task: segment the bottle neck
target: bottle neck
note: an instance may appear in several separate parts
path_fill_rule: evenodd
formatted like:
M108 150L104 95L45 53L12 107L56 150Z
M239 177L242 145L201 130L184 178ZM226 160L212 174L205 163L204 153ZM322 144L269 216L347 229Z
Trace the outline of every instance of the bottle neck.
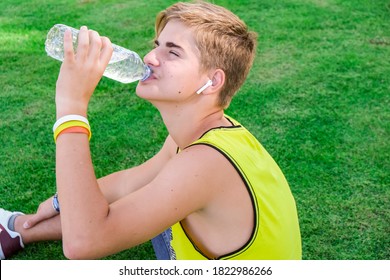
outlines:
M141 81L144 81L149 78L152 73L152 71L149 66L145 64L144 66L144 70L145 68L143 79L142 77Z

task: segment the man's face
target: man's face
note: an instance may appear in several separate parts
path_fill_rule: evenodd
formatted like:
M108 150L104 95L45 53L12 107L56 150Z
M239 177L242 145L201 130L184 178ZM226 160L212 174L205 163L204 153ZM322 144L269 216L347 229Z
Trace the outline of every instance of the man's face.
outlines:
M139 82L137 89L137 95L152 102L155 101L185 101L189 98L192 98L197 90L202 86L207 79L204 73L202 76L199 72L200 53L196 46L192 31L179 21L174 20L168 22L155 42L155 48L146 55L144 60L151 68L153 73L150 78L143 82Z

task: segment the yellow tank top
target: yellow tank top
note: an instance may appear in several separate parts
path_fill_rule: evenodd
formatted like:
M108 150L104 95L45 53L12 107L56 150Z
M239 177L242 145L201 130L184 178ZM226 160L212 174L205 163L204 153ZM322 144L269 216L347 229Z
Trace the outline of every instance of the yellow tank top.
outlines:
M301 239L296 206L288 184L282 172L273 159L251 133L236 121L228 117L234 125L230 127L221 127L212 129L204 134L201 138L190 145L208 145L221 153L230 161L242 178L248 190L252 200L255 216L255 224L251 237L246 244L236 251L217 258L220 259L240 260L273 259L301 259ZM198 260L208 259L191 241L179 222L172 226L172 236L171 245L175 259Z

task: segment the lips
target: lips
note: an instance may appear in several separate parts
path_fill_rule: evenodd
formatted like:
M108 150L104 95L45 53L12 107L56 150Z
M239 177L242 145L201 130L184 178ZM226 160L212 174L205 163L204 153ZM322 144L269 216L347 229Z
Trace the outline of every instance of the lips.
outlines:
M150 78L148 78L143 82L147 82L148 81L157 79L157 75L155 74L153 70L152 69L152 74L148 77Z

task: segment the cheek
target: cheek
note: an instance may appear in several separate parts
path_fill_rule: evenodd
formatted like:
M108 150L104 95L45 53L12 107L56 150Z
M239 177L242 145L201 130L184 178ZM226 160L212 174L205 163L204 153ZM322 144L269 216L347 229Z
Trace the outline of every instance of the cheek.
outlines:
M171 73L167 73L167 86L173 91L171 92L179 95L183 95L193 93L198 83L197 80L199 79L197 76L187 72L187 73L183 71L181 72Z
M177 81L173 81L170 88L172 92L173 93L179 95L183 95L186 91L186 86L181 83Z
M168 83L172 83L176 78L177 80L177 75L174 70L166 69L169 67L162 67L160 73L160 78ZM165 64L167 63L163 62L162 65L165 66Z
M180 94L184 93L186 90L186 84L183 82L188 79L186 75L183 75L183 73L171 71L167 71L165 74L166 79L164 84L163 87L173 93Z

